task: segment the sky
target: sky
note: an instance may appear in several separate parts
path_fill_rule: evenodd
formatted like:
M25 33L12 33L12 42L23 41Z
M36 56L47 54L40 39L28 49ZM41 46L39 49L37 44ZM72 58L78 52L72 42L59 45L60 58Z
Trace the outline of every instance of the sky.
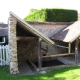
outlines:
M11 11L17 15L21 18L23 19L25 17L29 14L30 10L31 9L35 9L50 8L57 8L70 9L74 9L78 11L80 14L80 7L79 9L80 5L80 0L0 0L0 22L8 23L9 13Z

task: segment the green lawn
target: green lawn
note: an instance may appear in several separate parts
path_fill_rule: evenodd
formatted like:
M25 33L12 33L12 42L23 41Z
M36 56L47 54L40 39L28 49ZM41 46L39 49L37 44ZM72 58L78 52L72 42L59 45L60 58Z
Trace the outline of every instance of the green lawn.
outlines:
M52 71L45 74L39 74L30 76L24 75L26 76L15 75L11 75L10 76L8 67L0 67L0 80L80 80L80 67L78 66L74 67L71 67L61 68L53 70Z

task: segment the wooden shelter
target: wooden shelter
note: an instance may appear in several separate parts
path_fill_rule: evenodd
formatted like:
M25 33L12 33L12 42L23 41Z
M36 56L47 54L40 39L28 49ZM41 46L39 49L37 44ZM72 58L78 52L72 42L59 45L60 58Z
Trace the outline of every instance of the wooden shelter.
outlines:
M75 62L78 63L78 51L79 47L78 49L79 45L80 39L79 41L80 37L80 21L77 21L75 22L71 25L64 29L60 32L52 36L51 38L53 41L56 40L64 42L68 44L68 48L67 46L68 50L68 54L62 54L65 55L70 55L75 54ZM75 53L71 53L71 43L75 42L73 41L77 41L75 43Z
M17 40L19 39L23 39L24 38L26 40L28 39L26 37L29 36L31 35L29 34L30 32L32 36L36 36L38 39L38 54L39 68L41 68L41 59L40 55L41 57L40 48L41 41L44 41L48 44L53 45L54 43L52 40L47 37L37 30L30 25L26 22L24 21L12 12L10 12L9 25L8 23L9 29L9 39L10 53L10 73L13 74L18 74L19 73L18 66L17 52ZM27 32L29 32L25 35L27 36L25 37L18 37L16 28L17 28L21 27L21 29L23 29ZM21 25L18 27L17 26L17 25Z
M23 39L27 40L27 37L32 36L33 36L37 37L38 47L38 56L39 70L42 70L42 58L50 57L61 56L69 55L73 55L74 53L71 53L71 44L75 39L76 41L75 52L75 59L77 64L78 61L78 57L77 59L78 55L78 51L79 37L80 33L78 32L79 30L79 24L80 26L80 22L77 22L75 23L63 30L59 33L58 33L52 37L51 38L51 39L47 37L39 31L29 24L20 18L12 12L10 12L10 16L8 21L10 22L8 24L9 28L9 39L10 53L10 73L13 74L17 74L19 73L18 66L18 62L17 53L18 53L17 49L18 45L16 44L18 44L17 40L21 39L22 41ZM54 45L56 44L52 41L57 40L58 40L66 42L69 44L68 47L68 53L64 54L60 54L47 56L48 55L43 56L41 52L41 44L42 42L46 42L47 46L46 44L47 51L46 52L48 51L48 45L53 45L57 46L59 45ZM18 30L17 30L20 26L22 30L23 29L27 32L29 33L26 33L26 37L22 36L18 36L17 33ZM71 31L73 33L74 32L75 32L75 33L75 37L74 34L72 37L71 33ZM62 36L63 32L66 32L66 34ZM73 32L72 31L72 27L73 29L74 27L74 30ZM76 33L75 31L75 29L78 28L76 31L77 31ZM65 47L60 45L58 46L61 47ZM61 37L65 37L65 39L63 38Z

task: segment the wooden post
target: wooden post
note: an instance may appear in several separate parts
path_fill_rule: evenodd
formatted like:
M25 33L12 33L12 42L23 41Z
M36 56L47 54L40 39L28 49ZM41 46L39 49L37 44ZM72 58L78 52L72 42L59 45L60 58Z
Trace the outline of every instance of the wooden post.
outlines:
M68 48L68 53L71 53L71 43L69 41Z
M57 57L64 56L73 55L75 53L70 53L66 54L68 53L64 53L62 54L58 54L54 55L42 56L42 58L46 58L53 57Z
M42 60L41 47L41 39L39 37L38 42L38 62L39 72L42 68Z
M48 44L46 42L46 55L48 55Z
M75 59L76 65L78 62L78 47L79 41L80 40L76 39L75 46Z

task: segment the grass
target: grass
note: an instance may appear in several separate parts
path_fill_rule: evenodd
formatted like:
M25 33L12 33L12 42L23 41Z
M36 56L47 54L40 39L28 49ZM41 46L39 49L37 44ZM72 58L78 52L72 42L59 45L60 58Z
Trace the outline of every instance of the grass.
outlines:
M8 67L0 67L0 80L80 80L80 66L75 66L73 67L68 67L56 69L49 72L45 74L29 75L25 75L23 76L17 75L11 75L10 76Z

